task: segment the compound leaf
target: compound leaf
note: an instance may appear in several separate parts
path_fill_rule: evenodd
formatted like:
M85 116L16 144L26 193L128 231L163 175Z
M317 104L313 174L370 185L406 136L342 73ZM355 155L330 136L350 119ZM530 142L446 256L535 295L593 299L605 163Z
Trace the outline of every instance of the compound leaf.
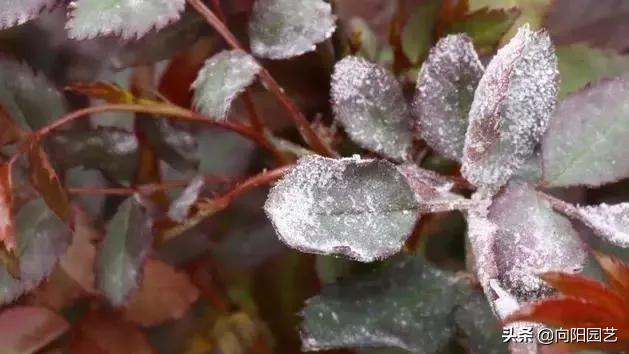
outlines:
M8 28L9 27L22 24L38 16L42 11L51 10L60 1L56 0L5 0L0 3L0 29Z

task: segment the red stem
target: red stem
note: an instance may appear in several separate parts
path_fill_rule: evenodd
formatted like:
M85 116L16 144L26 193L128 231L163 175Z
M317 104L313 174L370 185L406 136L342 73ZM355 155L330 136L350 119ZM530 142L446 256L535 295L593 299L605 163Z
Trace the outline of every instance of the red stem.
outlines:
M306 118L291 98L287 96L285 92L265 68L261 66L260 78L269 92L273 94L289 113L293 120L297 126L300 133L308 145L319 154L326 156L337 156L338 154L329 147L315 132ZM211 26L215 29L232 48L245 51L243 47L238 40L221 20L200 0L188 0L188 2L206 21Z

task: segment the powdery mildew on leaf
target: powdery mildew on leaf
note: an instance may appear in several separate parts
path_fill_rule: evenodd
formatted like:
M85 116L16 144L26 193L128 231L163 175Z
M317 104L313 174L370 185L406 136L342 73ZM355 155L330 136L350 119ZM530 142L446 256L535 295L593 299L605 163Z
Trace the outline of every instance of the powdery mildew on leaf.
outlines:
M4 0L0 2L0 29L22 24L32 19L43 11L50 10L58 3L58 0Z
M260 72L261 68L253 57L241 50L233 50L229 51L224 51L215 55L206 61L203 67L199 72L197 77L192 86L194 90L194 105L203 113L212 119L225 119L233 100L255 80L256 75Z
M19 253L20 279L15 279L4 267L0 267L0 304L6 304L16 299L24 293L33 289L49 276L60 257L69 248L71 237L71 231L66 224L57 217L48 207L42 198L38 198L24 205L16 214L16 233L17 249Z
M302 343L305 350L320 350L347 347L398 347L414 353L436 353L451 337L455 332L453 317L453 312L457 304L461 303L469 294L464 282L456 278L454 274L436 269L418 256L405 256L385 268L360 277L325 286L319 295L308 300L302 314L304 321L302 327Z
M264 208L275 228L280 239L290 246L305 252L344 255L359 261L368 262L383 258L399 251L412 230L418 216L418 204L411 189L393 164L383 160L362 160L358 158L332 159L315 156L308 156L299 160L297 165L278 182L269 195Z
M189 183L181 194L172 203L168 211L168 216L173 220L179 222L183 222L188 215L191 207L198 198L201 191L205 183L205 180L203 176L197 176Z
M624 76L606 80L574 93L566 98L559 104L542 142L543 174L543 184L552 187L561 187L579 185L598 186L629 177L629 159L627 159L626 149L622 148L626 143L629 131L629 76Z
M407 159L412 142L411 121L411 114L401 88L394 75L381 66L371 63L364 59L350 56L337 63L332 78L331 96L335 117L343 126L352 140L363 147L399 160Z
M101 35L119 35L124 39L140 38L154 28L159 30L179 18L185 7L185 0L75 0L70 3L70 17L66 25L70 37L74 39L89 39Z
M568 219L554 211L548 201L540 197L532 187L526 184L512 182L493 202L489 210L489 220L497 226L496 236L492 248L497 269L497 283L520 302L527 302L551 294L552 290L538 277L540 273L555 271L572 273L581 270L587 256L584 245Z
M629 203L622 203L610 205L604 203L593 206L586 206L577 208L578 213L582 222L589 226L596 234L612 243L622 247L629 247Z
M128 298L130 293L137 289L143 265L151 246L152 238L152 231L151 222L146 212L135 197L131 197L121 204L116 213L107 225L105 237L102 242L96 262L97 285L111 303L116 306L122 305Z
M466 135L462 171L465 177L478 187L490 190L495 190L504 184L532 153L534 148L547 126L550 117L555 107L558 90L558 80L557 61L553 46L546 31L532 32L524 25L507 45L500 49L487 67L475 93L469 116L469 128Z
M414 193L416 198L419 202L419 211L422 213L435 213L456 210L463 210L477 206L478 202L464 198L450 191L455 184L435 172L418 167L412 163L398 166L398 170L403 174Z
M249 28L249 33L252 51L256 56L273 59L284 59L296 56L315 50L317 44L331 37L336 28L336 18L332 13L331 5L321 0L257 0L254 5Z
M448 36L440 40L430 52L420 71L417 83L417 92L414 102L414 110L418 127L422 138L433 148L438 152L451 159L460 161L463 155L463 150L468 123L468 116L476 88L484 72L484 68L478 57L470 38L463 34Z

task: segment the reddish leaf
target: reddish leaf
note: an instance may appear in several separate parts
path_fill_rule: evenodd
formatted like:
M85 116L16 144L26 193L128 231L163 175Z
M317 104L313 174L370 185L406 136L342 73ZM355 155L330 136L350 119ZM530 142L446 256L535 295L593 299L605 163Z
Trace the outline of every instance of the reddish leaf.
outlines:
M7 309L0 313L0 352L14 354L31 354L37 352L56 339L60 336L67 330L69 326L65 319L45 308L41 307L29 307L21 306Z
M46 203L58 217L72 227L72 212L68 195L58 176L54 170L46 154L38 144L32 143L29 150L30 177L33 185L41 194Z
M578 275L566 273L554 272L550 272L543 275L542 279L551 285L565 296L572 297L587 301L595 302L604 307L611 312L621 311L626 306L622 298L617 294L609 290L600 282Z
M106 82L95 82L93 83L77 83L69 85L65 89L68 91L96 98L102 99L109 103L128 103L126 104L134 103L137 99L129 92L114 84Z
M629 293L629 265L616 258L598 252L594 252L594 255L607 276L611 289L625 299ZM626 305L629 310L629 299Z
M169 320L179 318L189 309L190 305L198 299L199 291L191 282L186 274L177 271L167 264L163 262L155 260L148 260L145 266L143 282L137 294L131 297L129 305L125 312L125 318L146 327L158 325Z
M12 190L11 165L7 164L2 164L0 167L0 239L4 244L6 249L10 251L14 250L16 246L14 219L12 208L13 208L13 194Z
M102 312L91 312L79 322L77 330L70 344L69 353L74 354L153 354L154 352L144 334L135 326L111 314Z
M614 326L614 320L618 319L618 312L611 311L603 306L584 300L572 298L553 298L525 305L520 309L505 318L503 323L509 323L522 321L531 322L537 322L555 326L560 326L565 328L578 327L597 327Z

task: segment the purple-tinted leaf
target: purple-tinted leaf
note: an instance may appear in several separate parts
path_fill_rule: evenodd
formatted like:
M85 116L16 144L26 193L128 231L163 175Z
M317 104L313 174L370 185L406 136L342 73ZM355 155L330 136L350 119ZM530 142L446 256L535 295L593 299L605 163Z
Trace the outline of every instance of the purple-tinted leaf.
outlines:
M552 187L562 187L578 185L597 186L616 181L629 176L629 161L622 147L629 133L629 105L627 99L629 92L629 75L607 80L572 94L559 104L542 142L543 166L543 184Z
M319 295L308 300L301 314L304 318L302 336L303 347L307 350L320 350L347 347L397 347L416 353L435 353L448 341L455 331L453 317L454 307L469 295L466 285L452 274L436 269L419 257L405 256L384 268L357 278L325 286Z
M557 0L552 2L552 6L546 18L544 25L548 30L554 42L558 44L570 44L580 42L586 42L598 47L613 49L622 52L629 49L629 38L625 34L629 28L627 20L629 13L629 3L622 0Z
M70 4L71 9L70 18L66 25L70 37L76 39L89 39L101 35L119 35L124 39L140 38L154 28L160 29L172 22L178 20L185 7L185 0L113 0L109 1L93 0L73 0Z
M420 168L413 164L406 164L398 167L399 171L403 174L414 193L416 198L419 202L419 211L423 213L430 213L450 211L460 209L466 209L474 206L478 203L462 197L450 191L453 187L454 183L431 171Z
M38 16L42 11L51 10L60 0L4 0L0 2L0 29L22 24Z
M19 279L14 279L5 267L0 267L0 303L5 304L10 302L39 285L51 272L61 256L66 250L70 244L71 232L67 225L54 214L44 200L40 198L29 202L20 208L16 216L16 237L19 262Z
M433 148L438 152L447 157L456 160L462 160L466 132L468 127L468 116L476 88L484 70L471 41L466 35L450 35L440 40L430 52L421 69L417 83L417 93L414 103L414 109L422 138Z
M315 50L317 44L329 38L336 28L336 18L332 13L331 5L321 0L256 0L253 8L249 30L252 52L257 56L273 59L284 59L296 56Z
M151 221L148 217L146 210L141 206L136 197L130 197L122 204L107 226L106 235L102 242L101 248L97 256L96 269L98 287L113 305L120 306L127 300L131 292L137 289L144 261L151 247L153 238Z
M401 88L394 75L384 68L376 64L371 63L362 58L350 56L337 63L332 78L332 99L335 118L341 123L352 140L364 148L380 153L392 158L400 160L408 159L412 141L411 124L411 114Z
M173 220L179 222L183 222L188 216L191 207L197 200L202 189L205 184L204 176L197 176L192 180L175 201L173 201L168 211L168 216Z
M280 239L290 246L306 252L344 255L359 261L368 262L383 258L399 251L412 230L418 215L418 204L411 189L403 176L392 163L382 160L362 160L358 158L336 160L315 156L301 158L297 165L279 181L271 191L265 205L265 210L275 227Z
M542 198L531 186L521 183L510 183L507 187L493 202L489 210L489 220L496 225L497 230L492 249L497 270L497 284L519 301L530 301L551 293L551 289L537 276L541 273L553 271L568 272L575 272L581 269L587 256L584 246L569 220L554 211L548 201Z
M476 90L469 116L469 128L466 135L462 171L464 176L477 187L489 190L495 190L506 183L513 173L530 157L539 139L544 132L555 105L558 91L557 62L553 47L546 32L531 32L525 25L506 46L501 48L489 64Z
M43 348L58 338L70 328L69 323L62 317L49 309L42 307L32 307L20 306L10 308L5 310L0 313L0 352L7 354L32 354L40 352Z
M622 203L610 205L604 203L593 206L578 207L577 210L580 220L590 227L598 235L608 241L621 247L629 247L629 203Z

